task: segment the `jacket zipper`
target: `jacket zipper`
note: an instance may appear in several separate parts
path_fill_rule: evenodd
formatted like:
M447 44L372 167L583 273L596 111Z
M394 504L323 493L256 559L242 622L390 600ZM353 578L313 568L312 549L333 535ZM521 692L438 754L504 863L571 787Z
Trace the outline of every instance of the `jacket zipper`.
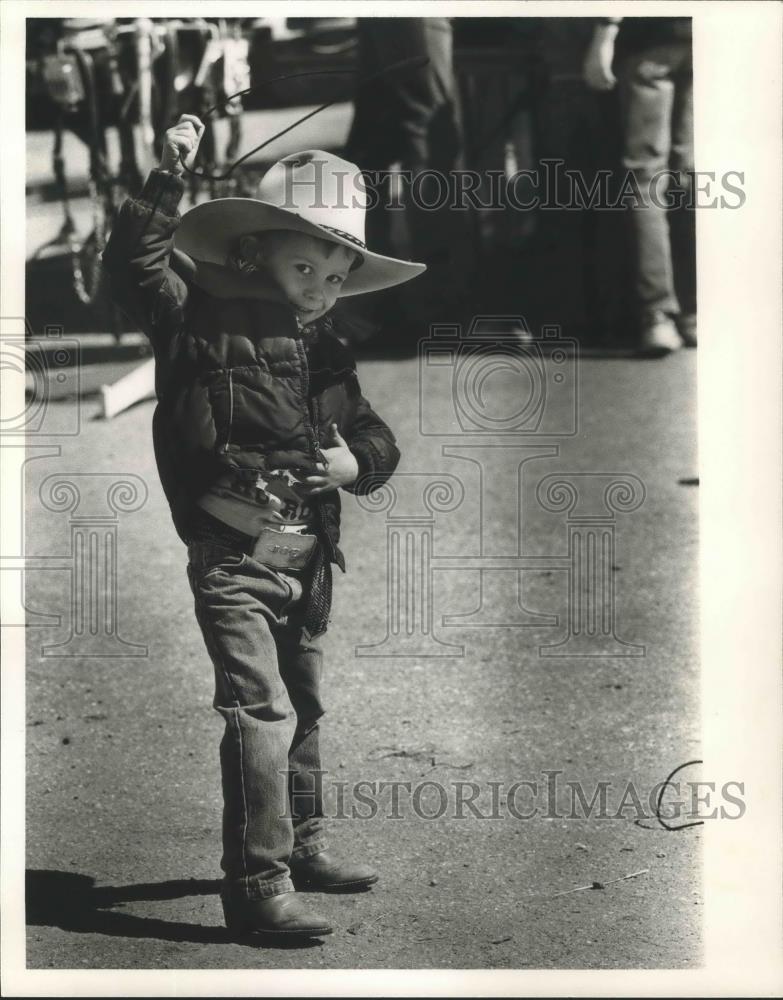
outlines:
M296 346L300 361L302 374L302 387L305 413L307 417L307 425L312 446L314 450L312 457L316 458L319 450L320 450L315 422L317 421L317 412L314 400L311 408L309 397L309 367L305 349L300 340L295 340ZM336 561L336 548L327 530L322 502L318 498L313 506L320 529L320 535L326 541L329 551L330 561Z
M313 424L313 419L309 399L309 368L305 350L301 340L296 339L295 343L301 367L301 372L302 394L304 406L304 414L306 418L305 426L312 450L313 459L316 459L319 449L317 432Z
M225 448L228 452L233 424L234 402L233 381L232 369L228 369L228 376L229 398L229 419Z

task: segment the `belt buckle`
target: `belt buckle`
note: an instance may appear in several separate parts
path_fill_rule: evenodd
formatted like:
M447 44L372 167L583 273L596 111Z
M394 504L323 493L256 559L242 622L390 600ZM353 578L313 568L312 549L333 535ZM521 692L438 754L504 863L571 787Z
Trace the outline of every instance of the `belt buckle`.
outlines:
M257 561L275 569L302 569L306 567L314 550L316 540L316 536L282 531L272 528L263 528L255 541L251 555Z

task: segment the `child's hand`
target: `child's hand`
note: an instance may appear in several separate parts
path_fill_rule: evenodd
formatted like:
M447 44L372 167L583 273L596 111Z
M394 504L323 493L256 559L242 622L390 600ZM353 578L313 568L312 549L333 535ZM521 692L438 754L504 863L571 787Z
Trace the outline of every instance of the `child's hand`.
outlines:
M183 173L183 161L188 168L192 168L205 127L204 123L197 117L193 115L183 114L175 125L166 131L160 165L160 169L179 175Z
M322 450L327 462L322 473L306 477L301 484L300 490L307 495L315 495L353 484L357 479L359 472L358 462L345 441L340 435L336 424L331 424L331 446Z

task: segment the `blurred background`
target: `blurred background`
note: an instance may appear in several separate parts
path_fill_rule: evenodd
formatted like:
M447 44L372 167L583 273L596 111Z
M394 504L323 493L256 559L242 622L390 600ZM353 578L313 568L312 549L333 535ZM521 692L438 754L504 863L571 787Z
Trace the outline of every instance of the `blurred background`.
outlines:
M590 18L401 18L111 19L27 19L27 311L33 335L56 323L70 333L111 335L118 344L130 328L106 297L100 271L100 254L120 202L138 189L157 160L163 133L183 113L209 115L198 167L222 180L189 179L184 206L212 197L249 193L269 163L297 149L320 148L341 153L365 170L474 170L484 178L476 194L485 205L491 196L491 171L509 178L521 171L541 171L542 160L561 159L566 170L580 172L587 190L600 170L612 171L610 189L618 184L624 153L623 87L587 85L584 64L605 25ZM353 305L345 316L346 338L365 351L413 350L431 321L460 321L476 313L521 314L531 329L557 323L588 352L643 353L644 320L634 299L636 258L626 212L560 208L470 208L423 213L408 204L404 212L375 211L368 220L368 245L377 250L428 262L427 278L371 306ZM624 19L617 42L634 33L627 25L643 22L653 44L690 52L688 18ZM378 70L411 55L427 61L426 69L378 77ZM675 277L687 273L695 313L693 246L675 266ZM327 106L229 170L240 157L323 105ZM545 194L530 178L516 189L525 201ZM682 22L672 34L663 22Z

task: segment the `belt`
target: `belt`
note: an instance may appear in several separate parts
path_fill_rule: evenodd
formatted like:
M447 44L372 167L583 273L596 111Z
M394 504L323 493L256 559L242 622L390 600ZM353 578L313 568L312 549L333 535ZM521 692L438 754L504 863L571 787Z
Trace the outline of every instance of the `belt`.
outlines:
M316 547L317 537L311 534L303 534L264 526L255 536L242 532L197 506L193 524L193 540L204 540L226 545L231 548L241 551L271 568L284 570L303 569L309 564Z
M251 555L257 561L276 569L302 569L306 567L314 553L317 540L316 535L302 534L264 527L255 540Z

